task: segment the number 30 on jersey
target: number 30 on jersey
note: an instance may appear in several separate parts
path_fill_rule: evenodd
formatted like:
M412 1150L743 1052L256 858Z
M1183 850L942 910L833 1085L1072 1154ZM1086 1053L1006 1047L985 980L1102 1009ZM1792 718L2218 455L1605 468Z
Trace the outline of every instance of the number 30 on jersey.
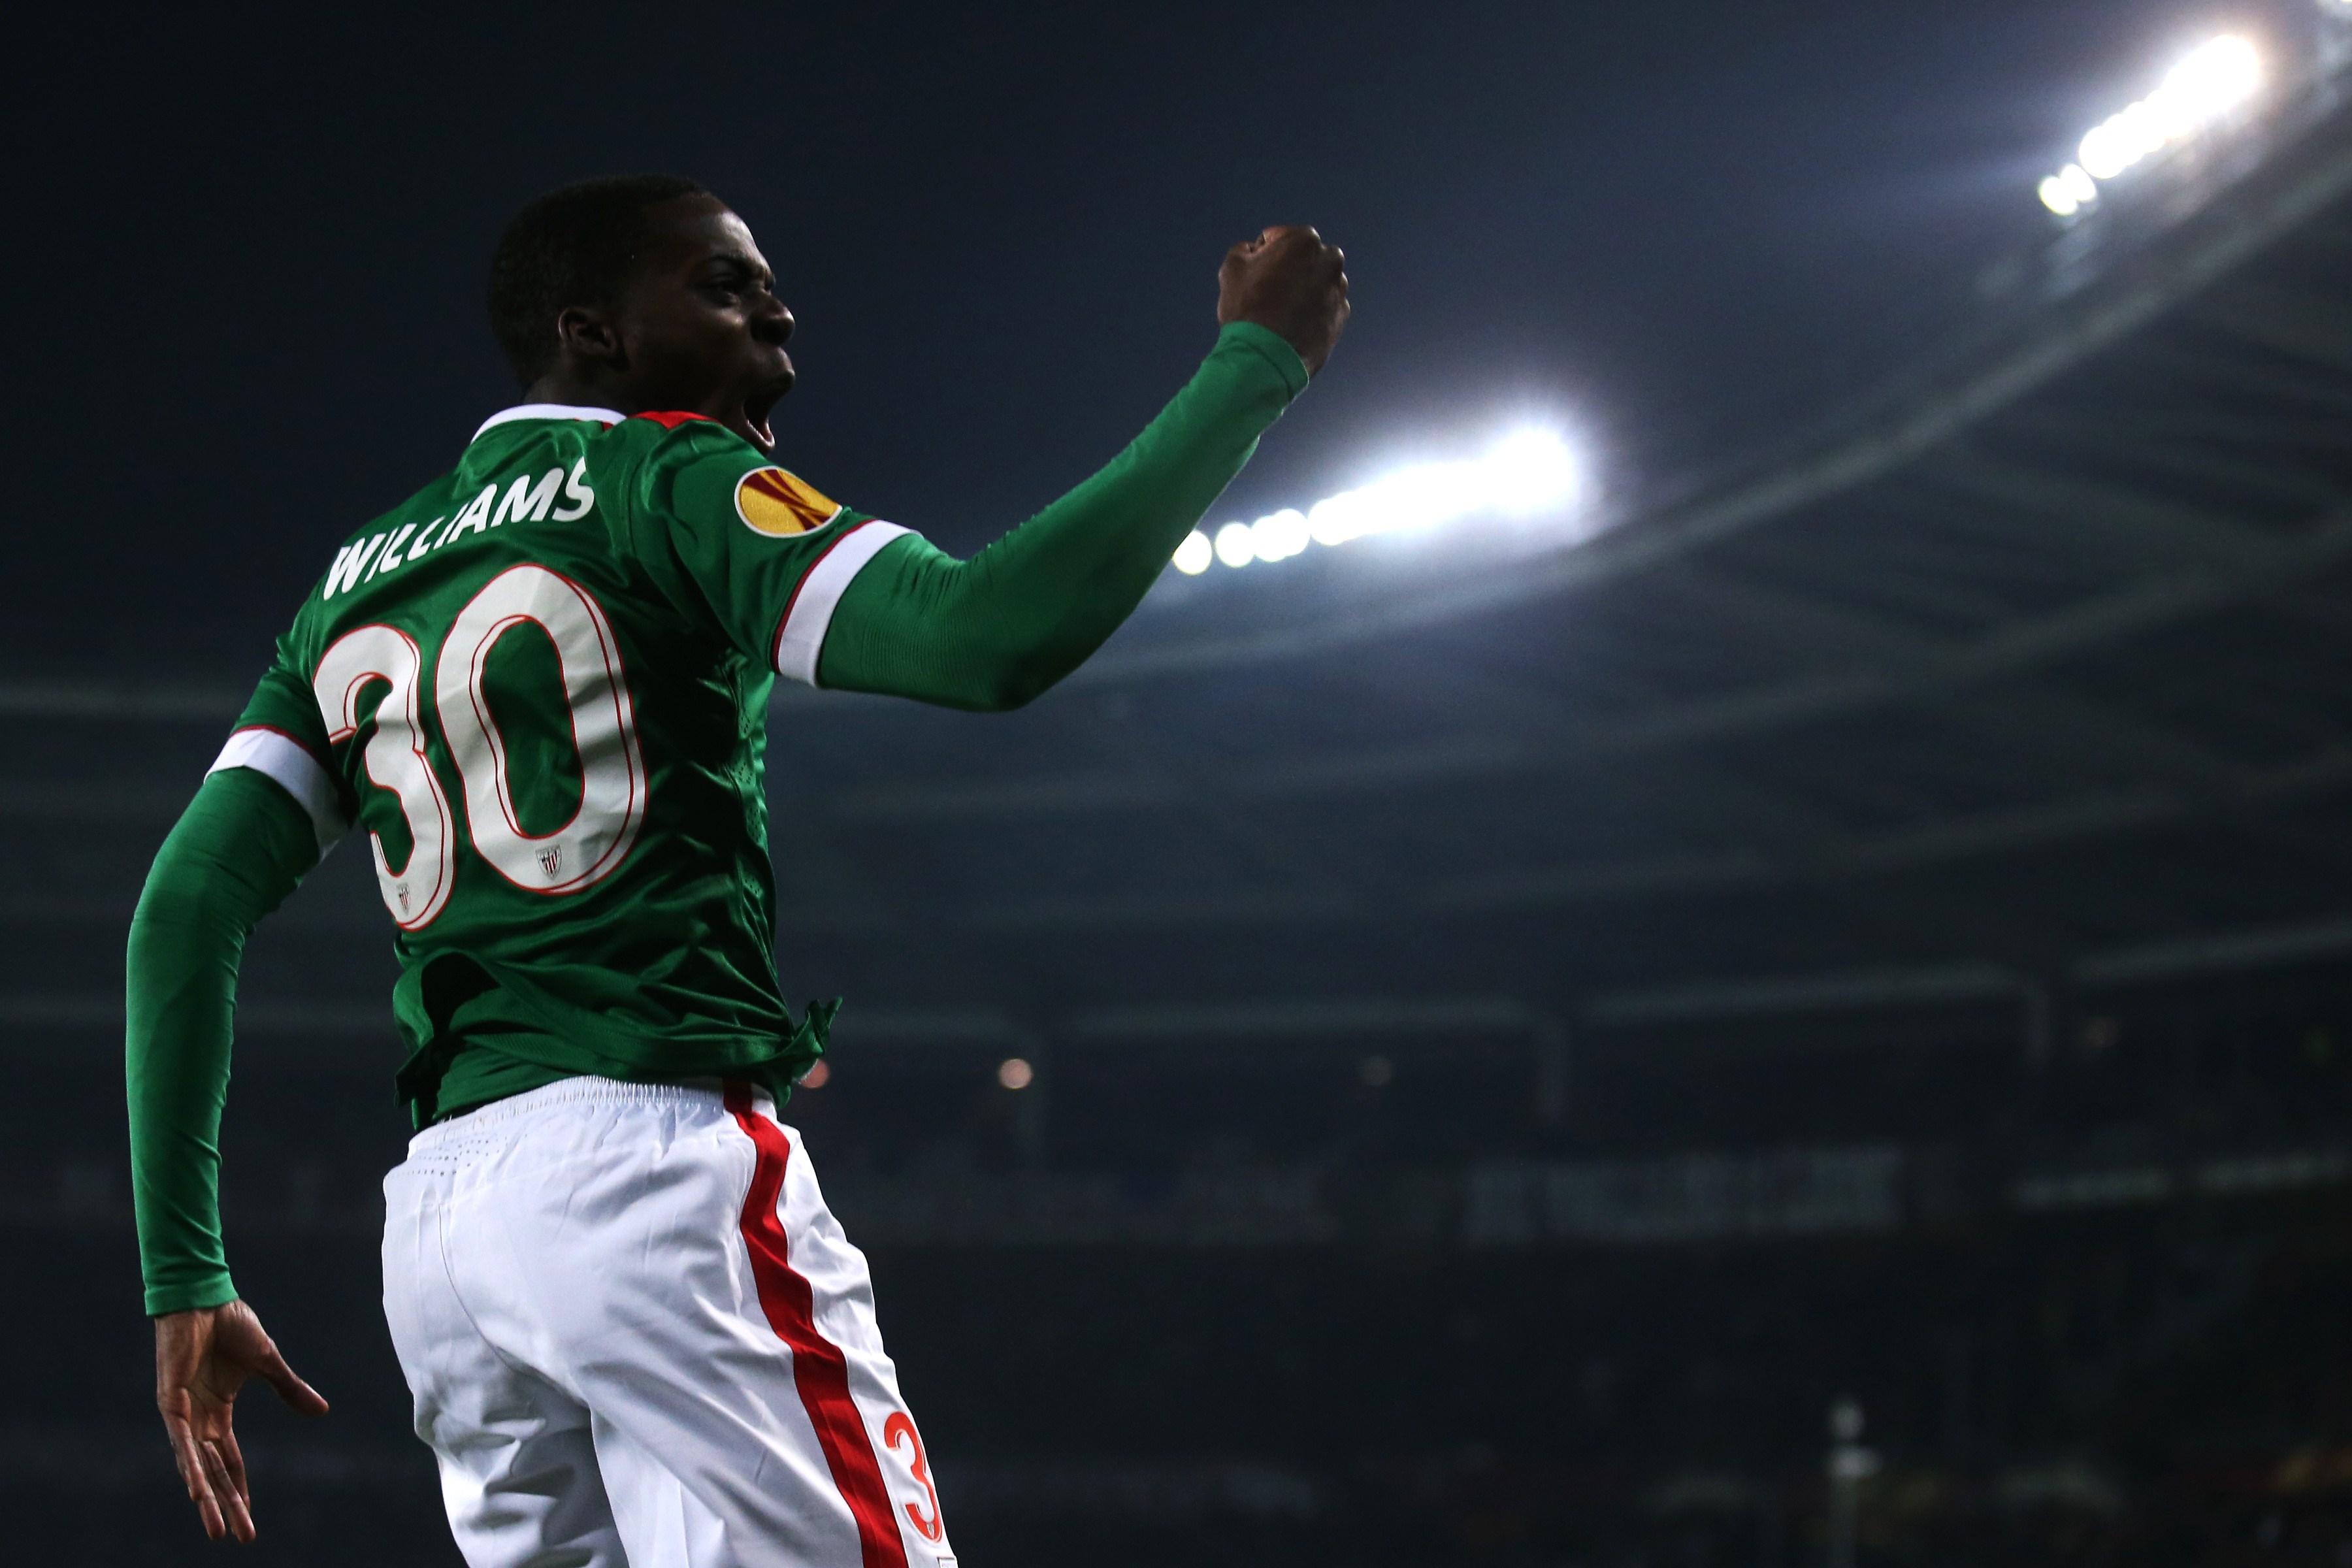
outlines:
M519 564L495 577L461 610L443 637L433 674L432 705L462 784L470 846L496 872L518 888L551 896L579 892L610 873L625 857L645 819L646 775L616 640L602 606L581 586L545 567ZM453 889L456 833L450 803L426 755L421 716L425 660L416 642L399 628L379 624L354 628L331 646L313 678L314 691L332 744L348 740L361 726L363 692L382 682L363 760L368 779L395 797L411 837L412 850L399 872L391 868L380 835L370 833L377 876L386 905L402 929L418 931L436 918ZM499 637L528 622L542 629L556 649L582 781L580 804L572 819L543 837L525 833L516 814L507 754L482 682L486 664Z

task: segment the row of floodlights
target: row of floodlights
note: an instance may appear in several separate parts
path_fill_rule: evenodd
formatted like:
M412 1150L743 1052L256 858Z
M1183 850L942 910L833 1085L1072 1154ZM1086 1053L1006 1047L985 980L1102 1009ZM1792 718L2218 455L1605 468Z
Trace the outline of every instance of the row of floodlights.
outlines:
M1310 543L1329 546L1370 535L1422 529L1483 513L1524 517L1559 510L1576 502L1583 488L1581 468L1567 442L1551 430L1524 429L1507 436L1477 459L1416 465L1318 502L1305 511L1287 508L1250 522L1229 521L1210 533L1195 530L1181 543L1171 559L1180 572L1197 575L1219 560L1232 568L1303 554Z
M2085 134L2077 148L2076 160L2040 182L2039 195L2045 206L2060 216L2071 216L2099 200L2101 182L2112 180L2166 147L2186 141L2222 121L2260 89L2263 79L2262 60L2252 44L2241 37L2226 35L2205 43L2176 65L2155 91L2112 116Z

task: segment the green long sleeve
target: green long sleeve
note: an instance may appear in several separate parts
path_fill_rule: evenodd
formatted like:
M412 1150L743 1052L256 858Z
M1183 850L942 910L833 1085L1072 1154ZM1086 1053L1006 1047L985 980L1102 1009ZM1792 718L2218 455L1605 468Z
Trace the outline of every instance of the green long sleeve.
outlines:
M1261 434L1307 384L1306 368L1286 342L1261 326L1227 325L1199 373L1111 464L969 561L957 561L913 535L893 541L850 583L832 619L818 666L819 684L980 710L1002 710L1026 703L1077 668L1127 618L1167 565L1172 552L1250 457Z
M126 1061L133 1191L147 1311L152 1315L224 1304L236 1295L225 1261L218 1214L218 1129L228 1081L236 980L245 941L255 924L288 897L318 858L317 839L308 816L281 787L257 772L234 768L210 774L157 855L131 922L127 958Z

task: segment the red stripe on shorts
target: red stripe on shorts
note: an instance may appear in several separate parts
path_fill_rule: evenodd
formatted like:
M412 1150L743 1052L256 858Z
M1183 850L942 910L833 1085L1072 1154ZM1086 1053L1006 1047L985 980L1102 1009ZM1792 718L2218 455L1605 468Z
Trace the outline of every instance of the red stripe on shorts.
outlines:
M790 1350L795 1387L821 1445L833 1479L851 1510L858 1531L863 1568L907 1568L907 1557L872 1444L850 1392L844 1352L816 1331L812 1285L793 1268L778 1207L792 1146L779 1125L757 1112L750 1089L731 1082L726 1086L724 1104L756 1147L757 1158L740 1223L761 1303L773 1330Z

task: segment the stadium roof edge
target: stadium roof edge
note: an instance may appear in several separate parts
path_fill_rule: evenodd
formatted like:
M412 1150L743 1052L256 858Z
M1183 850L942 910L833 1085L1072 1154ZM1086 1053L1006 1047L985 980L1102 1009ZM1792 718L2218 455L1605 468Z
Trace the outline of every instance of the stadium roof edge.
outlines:
M1500 571L1449 584L1418 584L1413 595L1315 621L1234 637L1208 636L1170 646L1109 649L1072 677L1072 684L1107 684L1307 656L1540 599L1649 570L1885 474L2046 383L2191 298L2352 190L2352 110L2324 121L2298 148L2277 158L2274 180L2252 175L2158 242L1998 331L1987 347L1959 355L1946 374L1922 386L1906 375L1893 392L1884 385L1819 419L1790 446L1797 455L1651 510L1624 515L1580 542Z

